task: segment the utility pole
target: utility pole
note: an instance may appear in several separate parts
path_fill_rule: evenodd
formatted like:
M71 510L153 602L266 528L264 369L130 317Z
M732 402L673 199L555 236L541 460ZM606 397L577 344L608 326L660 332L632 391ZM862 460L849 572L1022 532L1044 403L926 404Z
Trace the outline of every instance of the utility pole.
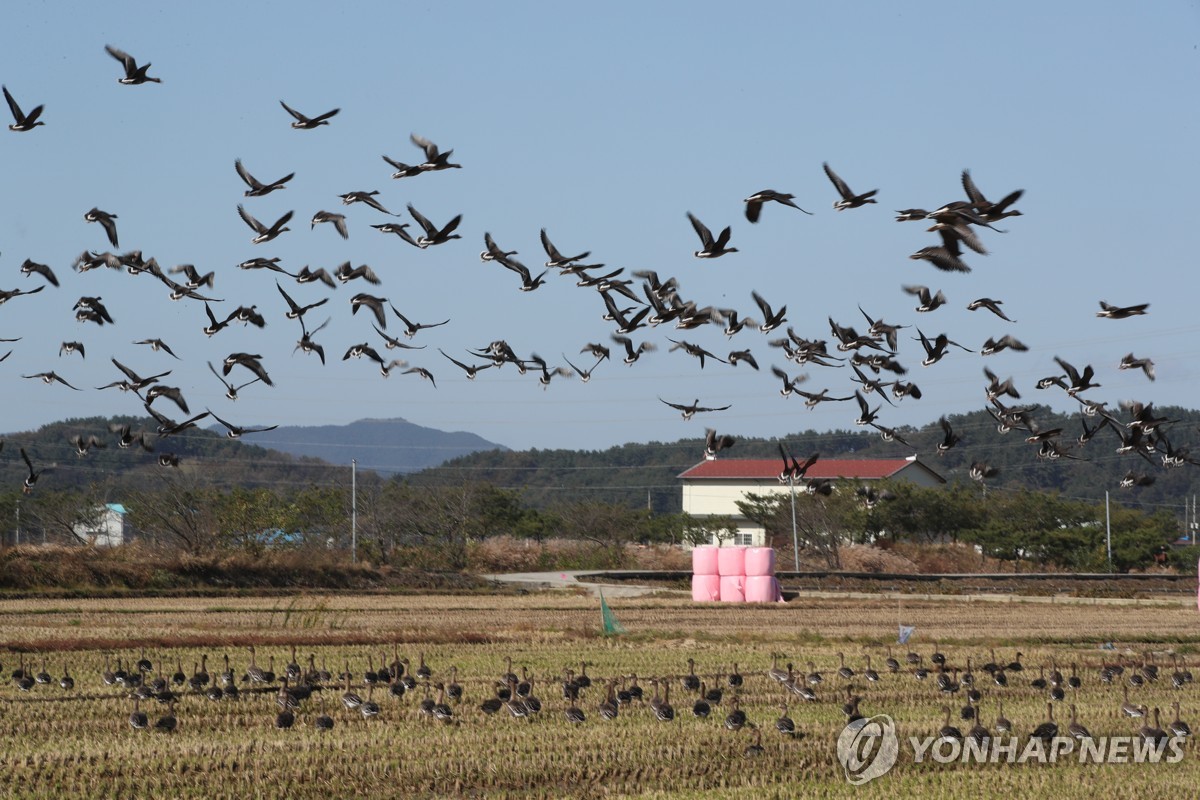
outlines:
M356 460L352 459L352 536L352 563L357 563L357 539L356 484Z
M1110 573L1113 571L1111 533L1111 524L1109 500L1109 493L1106 489L1105 496L1106 524L1106 544L1108 568Z

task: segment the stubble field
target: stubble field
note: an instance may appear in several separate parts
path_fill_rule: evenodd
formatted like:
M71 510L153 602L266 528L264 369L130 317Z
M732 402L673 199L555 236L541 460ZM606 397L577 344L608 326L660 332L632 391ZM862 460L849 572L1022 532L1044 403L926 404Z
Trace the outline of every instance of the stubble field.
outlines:
M1196 606L1174 601L1141 604L938 601L806 598L771 607L694 604L676 593L610 602L626 634L604 638L597 600L586 596L554 592L519 596L334 596L10 601L0 604L0 795L18 797L108 796L219 797L467 796L488 797L887 797L918 792L927 797L1090 796L1102 792L1133 797L1191 796L1200 777L1190 740L1177 763L1080 765L1073 754L1054 764L915 764L906 737L936 735L946 719L966 733L975 722L961 720L968 660L980 695L979 721L993 732L1001 707L1023 745L1053 707L1061 734L1066 737L1070 704L1093 736L1135 736L1149 720L1125 717L1122 702L1161 709L1161 728L1171 723L1173 701L1186 722L1200 709L1200 688L1171 678L1199 666ZM901 740L900 760L892 771L862 786L849 785L835 749L846 722L843 703L858 695L860 714L892 716ZM292 728L276 728L280 683L244 679L253 664L282 678L294 657L301 671L330 672L295 710ZM177 697L173 706L150 698L138 701L150 728L131 728L133 682L107 684L104 673L132 667L142 657L153 664L143 683L161 677ZM517 678L530 677L542 711L524 715L518 702L487 715L480 705L494 696L510 661ZM432 674L395 698L388 675L371 687L364 674L403 659L407 675L415 674L423 661ZM692 715L697 693L686 689L690 658L706 689L724 690L706 719ZM614 720L600 714L610 679L616 692L631 690L635 677L645 698L618 705ZM797 686L808 686L818 699L808 702L768 673L790 663ZM983 665L1015 661L1020 650L1023 671L1007 670L1008 686L998 686ZM673 721L659 721L651 704L655 679L675 711ZM372 717L343 705L348 669L351 692L379 706ZM567 669L591 678L574 703L563 698ZM227 656L239 696L206 697L221 682ZM23 662L31 677L44 672L52 679L24 690L10 677ZM933 653L943 652L954 692L939 690ZM425 698L449 706L448 721L420 711ZM897 621L917 627L909 645L895 645ZM1064 700L1050 700L1053 667L1063 673ZM739 731L726 726L735 698L747 721ZM1157 680L1129 685L1147 664L1158 669ZM173 710L178 728L169 734L153 727ZM798 733L784 736L775 721L786 712ZM1109 684L1099 676L1105 664L1125 667ZM462 687L461 701L438 697L453 682ZM204 663L208 684L188 685ZM332 730L317 729L321 714L333 718ZM887 671L888 644L901 669ZM570 705L582 712L582 723L567 720ZM65 671L75 682L70 690L58 685ZM867 656L880 680L866 678ZM735 666L743 685L728 685ZM842 659L854 676L838 676ZM906 663L910 650L923 662Z

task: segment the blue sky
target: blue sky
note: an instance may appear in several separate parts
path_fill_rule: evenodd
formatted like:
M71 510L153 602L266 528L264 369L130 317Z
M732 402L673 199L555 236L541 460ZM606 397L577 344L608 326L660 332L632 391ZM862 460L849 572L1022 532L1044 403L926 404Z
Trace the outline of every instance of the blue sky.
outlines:
M601 448L628 442L702 436L706 424L743 437L854 427L856 405L828 403L809 413L797 398L782 399L769 365L800 373L755 330L727 340L718 327L683 332L666 325L633 335L660 346L636 364L601 363L590 382L555 378L547 389L508 366L469 381L437 351L477 364L465 351L504 338L519 355L590 366L583 344L610 341L599 295L552 271L545 287L523 294L516 274L478 258L485 230L540 272L542 226L564 251L588 251L608 266L677 277L682 297L756 316L751 290L788 309L788 324L807 338L830 338L827 318L865 329L859 310L978 348L986 338L1012 333L1031 350L987 357L957 351L926 369L912 328L902 331L898 357L925 396L880 411L883 425L921 425L984 406L982 367L1015 379L1025 400L1076 407L1060 390L1037 391L1036 379L1055 373L1054 356L1097 369L1096 399L1196 406L1195 202L1200 134L1200 9L1195 2L1043 4L725 3L355 3L341 7L299 2L175 6L147 11L143 4L22 4L7 10L0 78L26 110L44 102L44 125L29 133L0 132L0 290L31 289L43 282L18 272L26 257L52 266L63 285L0 305L0 338L22 337L0 369L5 431L20 431L63 418L142 412L131 395L95 388L119 378L110 356L145 374L167 369L191 406L242 424L320 425L391 416L446 430L467 430L512 448ZM907 255L938 239L915 223L894 223L894 210L964 199L958 176L965 167L991 199L1023 187L1022 215L981 233L990 255L967 254L971 274L945 274ZM267 319L266 329L232 327L208 339L201 303L172 300L153 277L70 269L80 251L113 249L83 214L94 205L118 215L121 251L137 248L166 267L186 262L216 274L217 313L253 303ZM365 314L350 315L349 297L361 291L382 296L417 321L452 323L417 335L408 361L435 373L437 388L411 374L383 378L369 362L339 359L350 344L380 341ZM282 285L299 302L331 301L311 314L330 363L293 351L300 327L286 318L273 273L235 268L255 256L280 257L285 268L370 264L383 284ZM389 219L364 205L342 206L339 193L378 190L381 203L404 217L409 202L438 224L462 213L461 240L420 251L369 227ZM232 403L204 364L237 351L261 354L276 387L251 386ZM462 168L395 181L381 156L418 161L411 132L451 149ZM737 254L699 260L689 210L716 230L730 224ZM699 363L669 345L670 336L721 354L749 347L763 369ZM765 187L790 192L813 216L770 204L756 226L743 217L743 197ZM824 161L858 191L878 188L878 204L836 213ZM104 44L123 48L163 80L162 85L124 86ZM238 202L266 223L293 209L292 231L258 246L236 212ZM285 191L243 199L235 158L262 180L297 173ZM116 324L77 323L71 307L82 294L102 297ZM852 391L848 370L808 367L806 390ZM948 295L947 307L919 315L903 284L923 284ZM295 131L279 100L310 115L340 107L329 127ZM1117 321L1095 318L1101 299L1120 305L1150 302L1149 315ZM733 408L684 422L658 399ZM350 239L307 222L318 209L346 213ZM964 306L983 295L1001 299L1015 325ZM1115 366L1129 352L1156 361L1158 381ZM165 339L181 361L130 343L150 336ZM85 391L21 378L50 369ZM62 341L84 341L88 355L58 356Z

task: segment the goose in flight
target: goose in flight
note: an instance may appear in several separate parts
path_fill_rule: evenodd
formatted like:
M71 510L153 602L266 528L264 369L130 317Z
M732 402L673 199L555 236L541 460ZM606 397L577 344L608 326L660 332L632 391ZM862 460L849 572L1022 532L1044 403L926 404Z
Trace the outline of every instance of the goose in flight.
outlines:
M212 290L214 283L215 272L211 271L201 275L193 264L182 264L171 268L167 271L172 274L184 274L187 279L185 286L190 289L198 289L205 286Z
M707 357L722 363L727 363L725 360L698 345L686 341L676 340L667 337L668 341L672 342L672 346L668 351L674 351L682 348L686 353L694 357L698 358L702 370L705 364L705 358Z
M248 369L263 381L267 386L275 386L260 361L261 355L242 353L231 353L224 359L222 371L223 375L228 376L234 365L240 365Z
M983 482L988 479L993 478L999 474L999 469L991 466L983 462L974 462L970 468L968 474L971 479L979 482Z
M81 342L74 341L70 342L62 342L60 346L59 356L65 355L69 355L74 352L78 352L82 358L86 357L84 345Z
M160 437L164 438L169 436L197 426L198 422L209 416L207 411L194 416L183 422L176 422L157 411L148 405L144 405L146 410L159 424L157 431Z
M389 306L393 312L404 324L406 329L404 333L406 337L411 338L417 334L420 330L444 325L450 322L450 319L445 320L437 323L419 323L413 322L398 311L393 305L389 304Z
M290 230L286 225L294 215L294 211L288 211L269 227L260 222L245 210L240 203L237 208L240 217L256 234L251 240L253 244L258 244L273 240L283 232Z
M297 273L293 276L298 283L302 284L320 281L330 288L337 288L337 283L333 277L328 271L323 268L319 268L315 270L306 265Z
M134 58L127 53L111 45L106 45L105 50L112 57L122 63L124 71L124 76L118 79L118 83L125 85L140 85L148 82L161 83L161 78L147 76L147 72L151 64L147 63L139 67Z
M590 251L586 251L578 255L570 257L564 257L551 241L548 236L545 228L542 228L540 234L541 242L549 260L543 265L549 268L556 268L563 269L569 267L582 260L590 255Z
M305 313L328 302L328 297L322 299L318 302L302 306L297 303L284 291L276 280L277 289L285 300L289 308L285 315L287 319L302 319Z
M971 205L983 220L990 223L1011 216L1018 216L1022 213L1018 210L1009 210L1009 206L1016 202L1023 194L1023 188L1013 191L995 203L990 202L977 187L970 175L969 170L964 169L961 178L962 187L970 200Z
M752 223L757 223L760 217L762 208L765 203L773 201L796 209L808 215L813 214L801 208L793 202L795 195L785 193L781 193L771 189L765 189L755 193L744 200L746 205L745 216Z
M315 117L310 118L293 109L281 100L280 104L294 119L290 126L296 129L310 130L322 125L329 125L329 119L339 113L340 108L336 108Z
M95 206L84 215L85 221L97 223L101 225L113 247L118 247L118 236L115 221L118 215L103 211Z
M425 162L418 167L422 171L438 171L453 168L461 168L461 165L449 162L449 158L453 153L453 149L441 152L435 143L414 133L410 137L411 142L424 151Z
M823 168L828 178L838 192L841 198L832 204L836 211L859 207L868 203L876 203L874 196L878 190L873 190L860 194L855 194L845 182L834 171L827 163L823 163Z
M795 386L807 380L807 375L799 375L793 380L781 369L772 365L771 370L772 374L783 382L783 386L780 391L780 395L785 398L791 395L794 391L798 391Z
M261 380L261 378L256 377L249 381L240 385L236 385L228 381L213 365L209 360L208 365L210 371L219 379L226 390L225 395L228 399L235 401L238 399L238 391Z
M366 293L360 293L351 298L350 303L352 310L352 315L356 315L360 307L366 307L373 313L380 327L386 329L387 325L383 305L387 300L384 298L373 296Z
M856 390L855 394L855 398L860 408L860 415L855 421L855 425L867 425L873 423L881 406L878 406L872 410L864 396Z
M335 269L334 277L343 283L347 283L355 279L360 278L373 285L380 285L382 281L372 269L369 265L363 264L356 268L351 267L351 262L347 261L341 264Z
M424 379L430 381L434 388L436 388L436 383L433 374L428 369L414 366L408 369L404 370L403 374L415 374Z
M597 358L596 362L590 368L584 369L574 365L563 353L562 355L568 366L580 379L582 383L586 383L590 381L592 373L597 366L605 359L603 358Z
M468 380L474 380L480 370L497 366L495 362L491 362L481 365L469 365L455 359L447 354L440 348L438 348L439 353L463 370Z
M1149 304L1146 303L1123 307L1113 306L1102 300L1098 302L1102 310L1096 313L1097 317L1113 319L1124 319L1133 316L1142 315L1146 314Z
M26 259L22 264L20 268L20 272L27 277L35 273L42 275L52 286L59 287L59 281L51 268L47 265L35 262L30 259Z
M31 493L42 473L52 468L35 469L31 460L23 447L19 449L20 454L28 469L28 476L23 480L22 492L27 495Z
M942 235L944 245L923 247L908 257L913 260L927 260L940 270L945 271L966 273L972 270L961 258L961 250L958 246L959 239L945 229L939 231Z
M101 388L109 388L116 385L123 390L137 392L157 382L161 378L171 374L170 370L155 375L144 377L139 376L135 371L117 361L115 358L111 358L112 363L126 376L126 380L117 382Z
M275 430L279 425L275 425L260 427L243 427L234 425L224 420L209 410L209 414L219 423L227 429L227 437L231 439L237 439L244 435Z
M759 371L759 366L751 351L749 349L730 351L727 363L736 367L737 363L745 362L756 371Z
M516 251L503 251L497 244L489 232L484 232L485 249L480 254L480 259L485 262L510 257L519 253Z
M36 127L44 124L39 118L44 110L44 105L38 105L27 114L23 112L18 104L6 87L1 87L15 123L8 126L9 130L16 132L24 132L31 131Z
M293 351L300 350L307 354L308 353L316 352L323 366L325 363L325 356L323 346L315 342L312 338L315 334L327 326L331 319L330 317L322 324L312 331L308 331L305 326L302 317L300 319L302 334Z
M615 334L611 336L612 341L623 346L626 352L623 362L627 365L631 365L637 361L643 353L656 351L657 347L652 342L646 341L639 343L637 347L634 347L631 339L627 336Z
M853 395L836 397L829 396L829 389L827 388L815 393L794 388L795 393L801 397L805 398L805 407L811 410L821 403L829 401L848 401L855 398Z
M23 378L30 379L41 379L45 384L60 383L76 391L81 391L59 376L53 371L49 371L27 375L22 375Z
M1069 363L1056 356L1054 360L1065 373L1068 385L1066 389L1068 396L1074 397L1085 390L1092 388L1099 388L1101 384L1093 383L1094 371L1090 364L1081 372Z
M945 356L949 345L953 345L967 352L975 352L948 338L944 333L938 334L932 342L917 328L920 341L926 353L926 358L922 360L922 366L929 366L935 363Z
M716 407L703 407L699 405L699 399L688 405L670 402L659 397L660 401L672 408L681 412L681 416L685 421L689 420L697 413L701 413L721 411L731 408L731 405Z
M534 291L545 283L545 276L550 268L545 269L534 278L527 267L515 259L507 257L495 258L495 262L516 273L520 276L522 283L519 289L524 292Z
M397 235L404 241L415 247L424 248L412 236L406 229L410 227L409 223L391 223L375 224L370 226L384 233L391 233Z
M424 230L424 234L416 239L417 245L422 248L446 243L452 239L460 239L460 235L454 232L461 222L462 218L461 214L454 217L443 228L438 228L425 217L411 204L407 204L407 209L417 223Z
M190 410L179 388L160 384L155 384L147 389L144 401L146 406L152 405L153 401L160 397L165 397L171 400L185 414L189 414Z
M783 461L783 469L778 477L781 483L787 483L791 481L798 481L804 478L808 470L818 461L820 456L819 452L813 453L802 463L789 453L782 443L778 443L779 451Z
M1015 387L1012 377L1009 377L1001 382L997 375L985 366L984 371L985 376L988 380L988 384L985 390L986 397L989 402L1003 396L1008 396L1016 399L1020 399L1019 391Z
M19 289L15 289L10 291L0 290L0 305L13 298L24 295L29 295L37 293L43 290L45 286L39 286L34 289L27 291L23 291Z
M354 191L339 195L345 205L357 203L362 203L390 216L397 216L387 210L375 197L380 192L376 190L374 191Z
M782 306L777 312L773 311L771 305L754 290L751 293L753 299L758 306L763 316L763 321L759 328L760 332L767 333L781 326L785 321L786 305Z
M716 258L732 252L737 252L737 248L728 247L732 227L726 226L715 240L710 229L689 211L687 216L700 240L702 245L700 250L694 251L693 255L698 258Z
M316 224L327 223L331 223L339 235L344 239L348 239L348 231L344 215L326 211L320 210L312 216L310 229L315 229Z
M704 454L705 460L715 460L718 454L721 450L733 447L736 442L735 438L730 435L719 435L715 429L709 428L706 431Z
M130 424L110 423L108 427L111 433L117 434L117 444L120 449L128 449L134 445L138 445L147 452L153 452L154 448L148 439L148 434L144 431L133 432Z
M974 300L968 304L967 309L973 311L983 308L991 312L1005 321L1016 322L1006 316L999 307L1003 302L985 297Z
M286 188L285 184L293 178L296 173L291 173L273 182L265 184L255 178L244 166L240 159L235 159L235 168L237 173L247 186L243 196L250 197L257 197L264 196L276 190Z
M1007 349L1020 352L1028 351L1029 348L1024 343L1012 336L1006 334L997 340L990 337L986 340L979 352L984 356L991 355Z
M76 455L81 458L87 454L92 449L106 449L106 444L95 435L92 434L85 438L82 434L76 434L68 440L76 447Z
M394 179L401 179L407 177L412 177L420 174L425 171L421 165L411 165L393 159L386 155L381 155L382 159L396 170L391 177Z
M1129 353L1124 356L1118 365L1118 368L1123 370L1130 369L1141 369L1150 381L1155 381L1155 364L1150 358L1135 358L1133 354Z

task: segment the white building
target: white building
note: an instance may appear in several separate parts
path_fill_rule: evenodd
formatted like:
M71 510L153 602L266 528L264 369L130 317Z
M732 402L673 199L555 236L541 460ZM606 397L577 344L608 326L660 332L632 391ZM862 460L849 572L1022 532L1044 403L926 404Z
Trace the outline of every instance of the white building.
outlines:
M682 480L682 511L702 521L707 518L729 518L737 528L732 539L721 540L714 534L712 544L763 546L767 545L765 529L741 515L736 503L748 493L763 495L789 493L789 485L779 481L781 461L777 459L718 459L703 461L677 476ZM888 479L909 481L919 486L930 487L944 484L946 480L913 456L907 458L885 459L820 459L808 469L805 478L811 480L851 480L866 482Z
M73 531L79 539L97 547L107 547L118 546L124 543L126 538L125 516L127 511L122 504L110 503L97 510L97 516L93 524L80 523L74 526Z

